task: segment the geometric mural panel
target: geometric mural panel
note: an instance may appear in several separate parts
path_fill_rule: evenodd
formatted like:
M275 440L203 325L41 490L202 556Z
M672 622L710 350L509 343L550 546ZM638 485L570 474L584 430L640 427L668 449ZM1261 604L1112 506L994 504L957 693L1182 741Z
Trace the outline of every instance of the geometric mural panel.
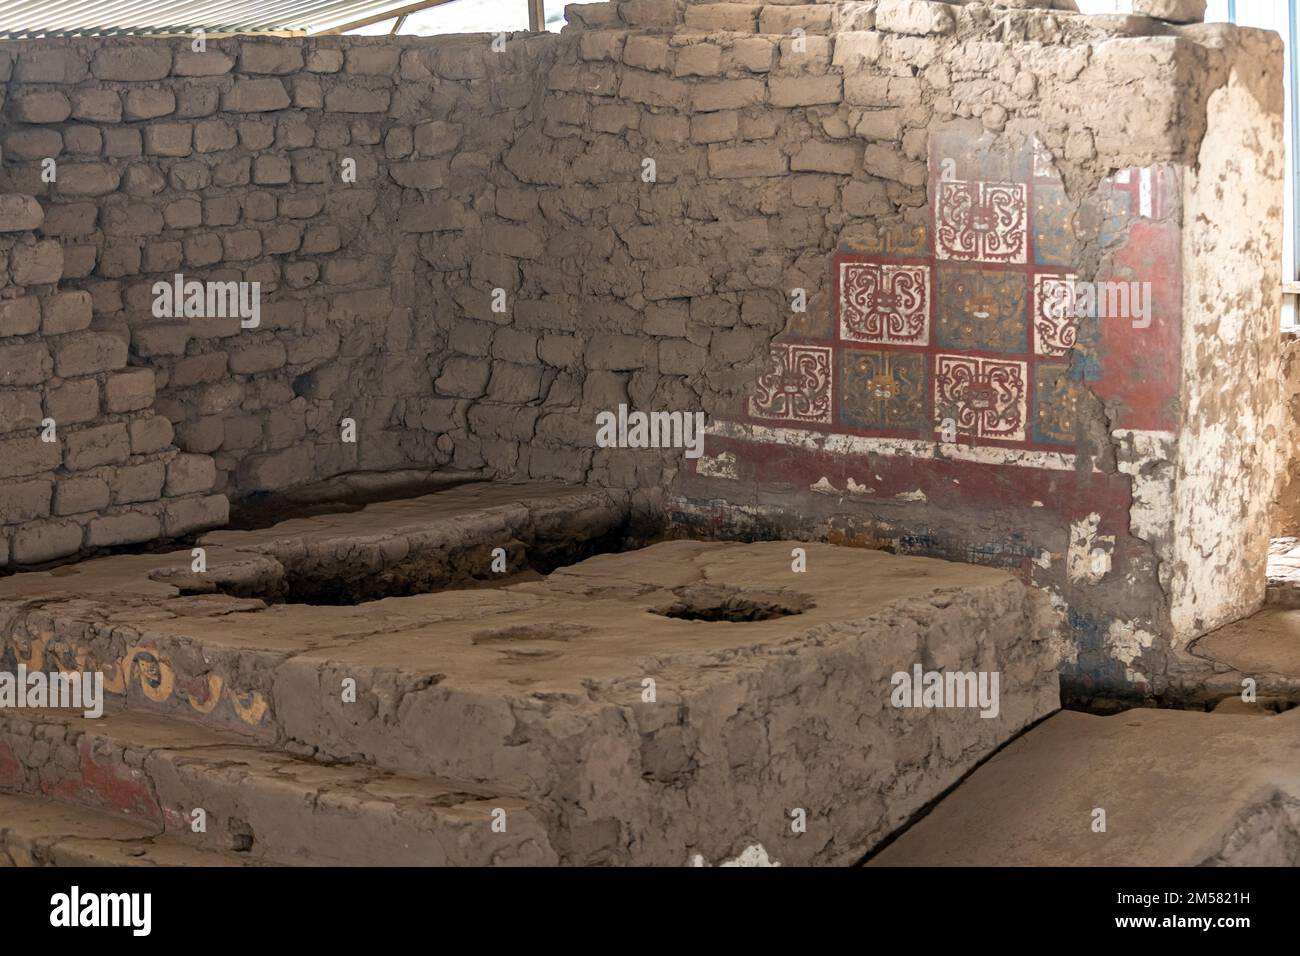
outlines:
M1078 204L1067 196L1064 187L1057 183L1035 184L1033 217L1034 260L1039 265L1070 268L1076 264L1079 253L1079 245L1077 237Z
M831 380L831 348L794 343L776 343L771 346L769 365L759 378L749 400L749 414L756 418L808 423L828 423L832 421Z
M971 356L938 354L935 358L934 396L935 400L934 422L936 431L945 431L945 422L952 421L959 435L1002 441L1025 441L1027 410L1027 362Z
M929 344L930 276L928 266L842 260L840 264L840 335L847 341L881 344L924 345Z
M1025 184L952 180L942 180L937 183L938 191L935 209L935 251L937 259L993 263L1022 264L1027 260L1028 229L1027 190Z
M1075 345L1077 336L1076 319L1077 313L1076 276L1072 274L1058 275L1039 273L1034 276L1034 314L1033 329L1035 354L1054 357L1064 356Z
M936 343L946 349L973 350L1000 352L1024 352L1027 348L1028 311L1026 301L1026 277L1021 271L984 271L976 268L942 265L938 266L938 286L936 302Z
M1034 440L1042 443L1074 444L1076 439L1075 430L1079 386L1070 376L1069 366L1063 364L1046 363L1036 366L1034 374L1035 381L1034 418L1032 431Z
M846 348L841 351L840 392L840 418L844 425L860 428L915 432L926 429L928 422L927 408L928 392L926 385L926 354L896 350L868 350Z
M1123 170L1081 196L1067 196L1057 159L1038 138L1024 137L1018 149L1005 149L996 136L971 135L964 128L930 140L927 186L931 204L922 223L904 216L880 222L875 213L846 217L870 221L844 229L832 261L835 293L827 304L823 294L787 321L782 338L748 400L749 417L822 431L866 432L871 436L939 438L977 445L1053 450L1078 446L1078 410L1097 382L1106 382L1116 356L1104 349L1100 319L1113 316L1109 299L1090 312L1094 289L1079 273L1083 251L1120 242L1143 243L1178 212L1179 178L1165 167ZM1144 306L1134 305L1130 311L1145 318Z

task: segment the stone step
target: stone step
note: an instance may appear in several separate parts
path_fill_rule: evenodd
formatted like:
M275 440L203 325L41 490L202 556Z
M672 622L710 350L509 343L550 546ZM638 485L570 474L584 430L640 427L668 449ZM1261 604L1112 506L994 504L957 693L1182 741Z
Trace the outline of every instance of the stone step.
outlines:
M448 590L339 607L266 602L218 593L185 596L156 579L176 556L127 556L78 565L78 575L24 574L0 582L5 665L106 671L115 704L237 729L276 749L518 795L546 817L550 844L562 862L631 862L680 865L696 854L713 863L762 844L775 860L850 863L1018 731L1059 707L1057 622L1046 597L1001 570L820 544L762 543L670 541L632 552L596 556L541 579L499 588ZM212 535L221 567L234 556L315 554L318 580L334 563L350 576L356 568L350 537L373 538L375 515L369 509L255 532ZM891 707L891 676L923 668L1000 674L998 714ZM807 834L791 831L792 807L807 812ZM537 494L546 514L554 499ZM798 559L817 573L794 571Z
M162 835L146 823L73 804L20 794L0 793L0 867L64 866L69 867L102 866L187 866L222 867L259 865L245 854L199 848L169 835Z
M1300 708L1274 716L1140 709L1105 717L1066 711L1055 715L999 752L870 862L874 866L1097 866L1300 865ZM1094 831L1097 809L1105 812L1105 832Z
M339 621L332 639L361 638L374 630L369 610L335 611L333 603L492 583L540 573L621 544L626 508L608 492L539 483L530 485L475 484L417 498L378 503L356 511L289 520L260 531L219 531L200 538L206 571L195 573L193 553L121 555L0 579L0 670L60 668L103 671L108 695L128 706L177 715L273 742L278 733L271 716L272 674L292 654L314 646L315 621ZM218 640L202 645L167 623L185 619L204 632L201 621L213 622ZM276 629L227 627L235 621L257 625L276 621ZM505 573L494 572L494 550L503 550ZM43 608L46 597L58 607Z
M75 804L127 821L195 849L266 863L340 865L522 865L555 863L542 823L520 800L430 780L403 777L366 767L331 766L255 747L180 720L137 713L110 713L93 720L59 711L0 711L0 790ZM203 810L203 832L194 832L195 810ZM504 821L504 833L493 829L494 820Z
M1283 606L1264 608L1252 616L1225 626L1195 641L1191 649L1196 655L1227 665L1257 681L1257 690L1263 693L1263 685L1288 680L1300 686L1300 609Z

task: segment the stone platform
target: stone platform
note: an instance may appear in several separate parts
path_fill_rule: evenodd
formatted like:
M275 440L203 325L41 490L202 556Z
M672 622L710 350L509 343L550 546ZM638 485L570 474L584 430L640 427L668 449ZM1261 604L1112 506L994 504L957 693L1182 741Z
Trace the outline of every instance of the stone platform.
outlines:
M1045 595L994 569L817 544L666 541L635 551L596 555L541 576L553 562L616 542L624 514L603 492L535 486L472 486L342 514L294 520L264 531L215 533L202 538L209 570L193 574L190 552L112 557L0 580L0 668L103 670L111 711L98 721L45 712L0 711L0 788L129 818L181 845L253 862L678 864L727 860L758 844L779 863L852 863L1020 730L1058 708L1058 627ZM891 676L919 664L928 670L999 672L1001 694L996 718L981 718L977 709L893 708ZM486 569L497 546L507 550L510 566L496 587ZM193 807L207 811L207 834L189 832ZM806 550L807 571L792 570L794 546ZM404 596L350 603L390 587Z
M1105 717L1062 711L1025 734L989 760L923 818L869 861L874 866L1097 866L1300 865L1300 709L1276 715L1141 709ZM1105 832L1093 831L1096 809L1105 810Z

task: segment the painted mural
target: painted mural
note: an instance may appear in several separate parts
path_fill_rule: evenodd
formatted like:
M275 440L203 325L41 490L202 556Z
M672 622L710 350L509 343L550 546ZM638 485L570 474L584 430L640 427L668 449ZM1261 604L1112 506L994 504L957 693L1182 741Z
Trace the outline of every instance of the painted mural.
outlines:
M109 697L130 697L142 706L202 717L213 715L217 721L244 727L260 728L269 725L270 708L264 695L257 691L240 691L228 685L222 676L212 673L191 677L179 676L173 663L153 646L143 643L128 647L122 657L106 660L87 647L72 649L64 642L42 635L29 638L14 636L0 637L0 668L15 673L20 665L30 672L44 671L77 672L101 671L104 675L104 690Z
M770 358L735 417L711 422L705 453L678 504L697 522L707 514L720 531L746 526L752 534L787 533L796 525L837 540L1007 568L1057 594L1077 632L1101 637L1080 641L1080 669L1113 685L1137 673L1115 658L1136 657L1161 625L1158 543L1134 537L1161 524L1158 482L1147 482L1138 497L1133 475L1153 474L1177 427L1181 301L1179 176L1172 166L1122 169L1084 195L1070 195L1049 152L1032 135L996 137L967 127L930 133L929 198L923 222L879 225L870 241L843 242L829 260L830 309L797 317L772 346ZM1109 585L1124 579L1150 581L1149 594L1120 609ZM1107 459L1119 445L1133 451L1128 460Z
M1093 203L1070 201L1049 154L1038 144L1013 156L977 150L936 133L931 161L932 216L925 226L887 227L872 246L842 249L833 257L833 323L805 323L799 338L785 337L773 346L770 361L748 400L746 421L875 437L892 437L1000 448L1059 450L1075 445L1078 383L1103 381L1102 336L1124 333L1102 327L1097 307L1081 308L1075 260L1085 242L1103 250L1123 241L1133 221L1162 219L1173 184L1169 169L1126 169L1107 181ZM1122 382L1112 375L1111 390L1123 398ZM1141 316L1124 314L1113 321L1141 321ZM1128 302L1127 313L1144 303Z

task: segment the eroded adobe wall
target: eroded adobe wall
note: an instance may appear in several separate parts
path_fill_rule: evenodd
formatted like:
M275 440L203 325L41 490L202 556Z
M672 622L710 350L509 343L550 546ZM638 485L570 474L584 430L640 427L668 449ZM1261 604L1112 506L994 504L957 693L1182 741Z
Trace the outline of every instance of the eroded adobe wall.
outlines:
M1008 567L1051 591L1071 622L1078 650L1071 677L1081 689L1160 691L1172 652L1188 631L1251 608L1257 531L1215 531L1222 548L1208 577L1198 569L1194 528L1217 499L1254 510L1262 481L1215 483L1244 445L1224 422L1233 407L1186 383L1211 348L1222 363L1220 383L1259 414L1242 436L1270 441L1262 394L1242 382L1272 361L1258 323L1241 319L1241 307L1268 309L1268 244L1273 242L1280 48L1276 37L1245 29L920 0L760 5L637 0L576 8L563 36L430 38L220 41L198 62L180 41L11 44L5 135L55 141L73 173L61 186L40 183L38 158L4 149L5 190L36 196L50 222L19 241L55 240L72 266L56 289L91 293L94 329L130 338L129 363L156 371L156 410L175 424L178 450L214 458L214 489L235 496L360 469L443 468L495 477L559 478L631 490L640 510L702 533L807 536ZM231 276L267 282L265 326L252 332L152 320L145 293L178 265L202 278ZM705 456L596 447L595 416L623 405L708 415ZM1150 283L1150 319L1061 322L1061 289L1092 281ZM1254 190L1255 246L1214 199L1237 184ZM1202 149L1209 121L1248 162ZM1218 277L1203 290L1184 279L1209 258ZM882 311L867 287L886 278L893 304ZM355 417L358 443L340 443L338 423ZM357 159L357 183L337 179L341 159ZM807 293L807 311L791 311L794 289ZM1204 157L1213 173L1189 174Z
M1207 104L1208 131L1185 178L1182 380L1170 599L1174 641L1177 645L1255 611L1263 602L1273 506L1291 448L1282 372L1282 341L1278 329L1282 287L1275 277L1282 259L1281 228L1285 167L1279 61L1267 57L1255 63L1233 58L1226 81L1212 93Z
M211 457L179 453L174 444L172 425L154 410L155 376L149 369L129 368L126 339L92 328L92 300L88 291L59 288L68 265L60 242L38 236L46 216L32 196L8 195L0 201L0 375L0 565L40 563L92 548L180 535L227 520L227 500L210 493L215 476Z
M450 461L453 396L434 382L458 378L442 366L459 318L475 312L498 285L516 294L518 265L540 241L496 214L493 177L536 95L550 38L517 36L499 53L483 37L212 41L199 53L187 39L43 40L0 44L0 193L6 269L0 269L0 391L4 481L0 528L6 563L34 563L104 546L140 543L225 523L229 500L349 472L438 467ZM258 284L261 324L243 329L238 318L157 316L154 284L183 280ZM41 441L40 420L56 422L56 441ZM345 419L356 422L356 442L342 441ZM504 396L503 372L490 394Z
M584 276L616 275L625 287L592 289L616 327L588 343L579 414L543 408L530 453L564 439L590 448L593 412L618 406L707 410L711 427L703 460L598 448L564 458L565 476L634 488L691 533L802 535L1009 567L1053 593L1072 626L1078 652L1068 674L1076 694L1163 693L1172 660L1190 637L1259 606L1273 464L1274 294L1280 215L1280 47L1275 36L1231 27L923 3L864 6L685 7L688 30L657 36L615 28L626 5L593 15L575 50L561 50L551 91L579 119L614 117L622 142L594 125L582 144L539 130L522 178L578 196L602 195L616 222L595 211L559 235L588 240ZM1056 289L1073 282L1144 284L1149 311L1062 323ZM653 191L608 181L644 154L661 172ZM808 290L809 311L791 314L789 290ZM1245 217L1222 198L1250 193ZM801 45L788 34L796 22L812 31ZM593 153L606 158L594 172L582 164Z
M1293 329L1283 333L1281 346L1280 373L1279 378L1283 397L1284 415L1282 429L1284 449L1295 449L1300 432L1300 337ZM1293 537L1300 533L1300 460L1292 452L1285 459L1278 495L1273 510L1272 535L1278 537Z

